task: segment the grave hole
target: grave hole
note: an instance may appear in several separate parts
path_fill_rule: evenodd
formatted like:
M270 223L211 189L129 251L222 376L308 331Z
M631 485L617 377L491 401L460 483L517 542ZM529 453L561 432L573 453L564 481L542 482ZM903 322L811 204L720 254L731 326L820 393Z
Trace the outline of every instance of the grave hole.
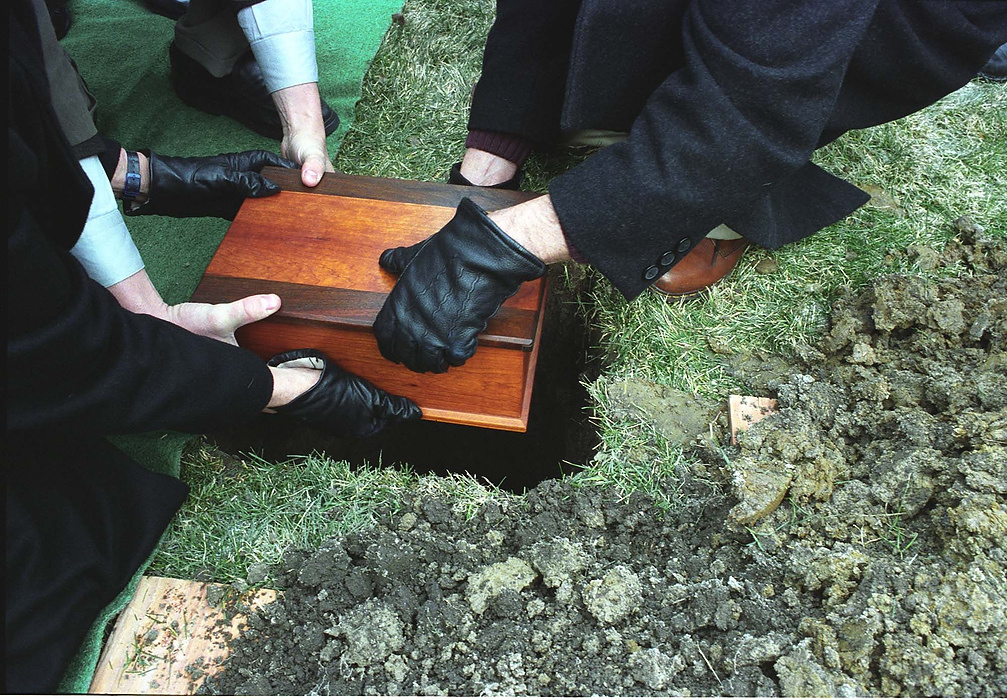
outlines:
M242 428L209 436L224 452L254 454L275 462L320 451L335 460L345 460L354 466L408 464L416 473L469 474L519 494L544 480L559 477L592 460L599 439L590 415L589 396L580 381L596 379L601 364L591 353L594 344L590 328L574 303L578 295L586 293L587 280L582 276L572 284L564 280L562 267L553 268L530 411L528 432L520 433L426 421L394 426L375 437L361 440L337 438L274 416L264 416Z

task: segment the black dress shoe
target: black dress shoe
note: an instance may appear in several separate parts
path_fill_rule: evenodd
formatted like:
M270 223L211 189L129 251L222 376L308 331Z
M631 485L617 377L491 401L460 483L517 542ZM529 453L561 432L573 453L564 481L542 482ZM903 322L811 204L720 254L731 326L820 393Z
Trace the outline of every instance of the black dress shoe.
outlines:
M524 176L524 171L519 169L512 178L506 181L492 185L484 186L489 188L513 190L519 190ZM461 164L460 162L453 165L449 173L448 184L471 186L476 186L460 173Z
M181 51L172 43L169 49L172 85L176 93L186 104L211 114L228 116L261 135L277 140L282 140L282 124L259 67L250 50L238 60L230 74L221 78L214 77L199 63ZM330 135L339 126L339 117L322 99L321 110L326 135Z
M68 32L72 21L66 0L46 0L46 5L58 40L62 40Z
M145 7L151 12L174 20L178 20L187 12L189 4L189 0L144 0Z
M1007 44L1004 44L996 51L980 72L978 77L988 80L998 82L1002 82L1007 81Z

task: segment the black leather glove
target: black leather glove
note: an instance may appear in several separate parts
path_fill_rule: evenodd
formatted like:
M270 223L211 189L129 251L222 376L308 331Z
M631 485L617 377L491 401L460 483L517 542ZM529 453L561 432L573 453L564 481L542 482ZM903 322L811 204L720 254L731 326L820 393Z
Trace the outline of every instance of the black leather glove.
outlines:
M379 260L380 266L400 277L377 316L373 328L381 352L387 359L404 364L413 371L443 373L451 366L460 366L475 353L478 335L505 300L514 294L523 282L541 277L546 271L545 264L502 231L477 204L466 198L461 201L454 218L437 233L417 245L385 250Z
M147 201L135 208L123 207L126 215L141 215L154 214L177 217L211 216L233 220L245 197L263 197L278 193L280 187L259 174L262 167L270 165L297 169L297 164L265 150L251 150L239 153L222 154L209 157L171 157L150 153L150 188Z
M277 413L291 417L310 426L339 436L368 437L376 434L388 426L402 421L417 420L422 416L421 410L410 400L404 397L389 394L360 377L345 371L319 351L311 348L286 352L273 357L266 363L273 367L298 367L323 370L320 379L312 388L285 405L273 408Z

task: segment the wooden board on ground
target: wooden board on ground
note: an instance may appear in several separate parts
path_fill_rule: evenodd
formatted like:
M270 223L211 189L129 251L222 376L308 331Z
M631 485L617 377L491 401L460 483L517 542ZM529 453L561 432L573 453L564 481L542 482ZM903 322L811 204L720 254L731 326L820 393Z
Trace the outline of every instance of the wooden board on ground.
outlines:
M276 599L277 591L267 589L250 590L240 596L231 586L178 579L151 576L142 577L132 600L119 616L112 633L102 652L89 692L95 694L118 694L193 695L206 678L216 673L229 652L228 642L237 634L247 615L234 613L228 624L220 625L229 615L228 610L256 610Z
M526 282L500 309L479 337L477 354L462 366L441 374L418 374L381 357L371 327L396 279L378 266L378 257L385 248L414 244L437 232L453 215L462 197L468 197L488 211L514 205L536 195L521 192L329 173L311 190L301 185L298 171L268 168L262 172L282 186L279 195L244 201L191 300L212 303L231 301L254 293L277 293L283 304L275 315L237 331L238 342L265 358L284 351L301 348L320 349L345 369L367 379L387 391L409 397L423 409L424 419L525 432L544 313L547 279Z
M747 429L751 426L777 410L777 401L771 398L733 395L729 396L729 418L732 444L737 444L739 432Z

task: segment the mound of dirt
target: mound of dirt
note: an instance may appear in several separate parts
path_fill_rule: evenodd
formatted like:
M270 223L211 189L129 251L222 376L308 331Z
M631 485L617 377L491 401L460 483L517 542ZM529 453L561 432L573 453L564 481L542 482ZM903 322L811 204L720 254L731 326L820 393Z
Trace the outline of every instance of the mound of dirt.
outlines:
M236 639L225 672L208 681L203 691L232 694L677 695L850 696L854 695L1007 696L1007 250L962 221L960 238L940 257L970 271L965 278L937 281L908 276L887 277L835 304L831 330L784 375L766 381L782 408L744 434L737 448L722 448L707 436L693 443L695 462L681 474L682 505L665 514L640 495L621 500L613 492L548 480L522 498L487 504L469 518L438 499L417 497L371 530L330 541L318 551L290 553L279 579L286 592Z

